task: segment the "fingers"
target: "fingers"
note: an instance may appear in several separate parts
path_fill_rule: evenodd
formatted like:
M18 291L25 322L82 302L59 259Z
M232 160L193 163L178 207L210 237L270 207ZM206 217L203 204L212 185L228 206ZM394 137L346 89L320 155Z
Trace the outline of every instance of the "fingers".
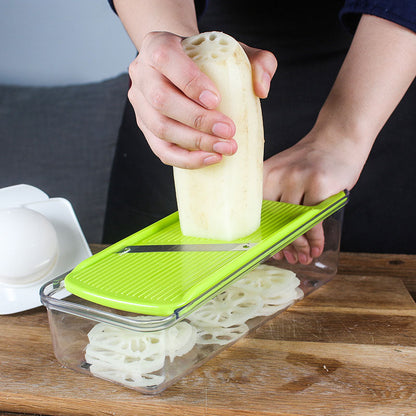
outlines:
M128 96L135 110L137 123L142 130L153 151L164 163L180 167L197 168L220 161L222 155L232 156L237 150L237 144L233 138L235 131L235 126L232 120L215 109L220 100L220 96L214 84L183 51L180 37L165 32L155 32L146 36L139 55L129 67L129 72L132 83Z
M323 223L321 222L316 225L306 233L306 237L308 241L310 248L310 260L311 262L314 258L318 258L323 253L325 241L325 237ZM324 191L325 188L319 187L320 191L316 193L305 193L303 201L304 205L312 206L320 202L329 197L328 191Z
M320 257L323 251L325 240L323 224L319 223L302 236L298 238L290 245L283 250L282 254L290 264L294 264L298 262L305 265L310 264L314 259Z
M322 222L315 226L310 230L306 233L306 237L309 243L310 247L310 258L318 258L322 253L324 249L325 239L323 224Z
M325 240L324 231L322 223L319 223L303 235L294 241L287 247L283 251L283 255L290 264L294 264L298 262L305 265L310 264L313 260L315 258L319 257L323 252ZM292 198L286 200L284 196L282 196L281 201L301 205L303 198L303 192L292 193Z
M235 153L237 149L237 143L232 138L228 138L217 137L230 135L228 127L218 127L218 123L210 123L209 119L216 116L210 114L207 116L197 115L195 119L191 114L195 107L201 107L181 96L179 96L177 108L186 110L184 115L173 107L169 108L171 104L162 104L155 108L154 103L147 103L145 97L141 91L136 91L130 90L129 95L130 100L140 104L141 111L136 113L136 120L141 129L144 127L155 136L168 142L188 150L202 150L206 152L213 152L225 155L231 155ZM196 122L200 128L195 128ZM182 106L180 101L183 101Z
M213 144L217 142L219 138L230 143L230 150L224 154L233 154L236 150L237 143L232 139L235 133L235 125L230 119L220 112L213 110L208 111L182 94L164 77L151 68L145 68L142 80L156 79L159 78L156 89L147 82L143 82L140 89L136 94L142 94L148 105L143 107L148 109L147 117L142 118L153 121L153 125L147 125L150 130L163 128L163 124L168 120L173 120L201 133L205 133L214 137L209 138L205 137L205 140L195 139L195 143L190 143L188 149L199 149L207 151L219 151L213 149ZM208 139L211 146L200 147L197 142L201 142L203 146ZM158 136L161 138L179 144L172 138ZM131 90L130 94L131 100L135 92ZM172 123L169 127L173 127Z
M281 260L286 259L288 263L293 264L299 263L305 265L309 264L316 258L320 257L323 252L325 240L324 232L322 223L319 223L304 235L298 238L288 246L284 248L281 252L277 253L272 257L276 260Z
M160 159L165 164L186 169L196 169L205 166L211 165L220 162L222 159L222 155L215 153L211 153L197 150L191 151L182 148L174 144L165 141L155 136L144 126L141 128L152 150Z
M151 32L143 40L139 55L129 67L129 72L132 83L129 93L129 98L135 111L138 125L143 131L154 153L165 163L180 167L197 168L221 161L222 155L231 156L237 151L237 143L233 139L236 129L233 121L223 114L215 110L221 99L219 92L211 79L202 72L191 58L187 56L182 47L182 38L167 32ZM243 45L253 66L253 84L255 92L259 97L266 97L270 87L270 83L277 66L277 61L272 53Z
M143 95L150 106L155 110L168 117L195 129L224 138L230 138L234 136L235 132L235 125L228 117L218 111L213 110L209 111L188 97L173 84L171 80L157 70L149 66L145 66L141 69L141 75L137 84L139 90ZM201 93L203 101L209 101L204 98L208 91L204 91ZM134 95L134 89L131 94Z
M282 174L277 171L277 173L267 175L266 188L264 193L266 198L283 202L300 205L314 205L321 200L318 191L308 183L309 174L305 176L300 168L302 162L300 161ZM306 265L311 263L313 259L319 257L323 252L325 240L322 222L314 227L305 234L294 241L277 255L273 257L278 260L285 258L288 263L293 264L299 263Z
M270 84L277 68L277 61L275 57L271 52L264 50L253 48L243 44L242 45L251 63L253 72L253 85L256 95L260 98L266 98L270 88Z
M211 109L215 108L220 102L220 95L215 85L198 67L183 51L181 43L182 39L169 33L163 32L154 32L147 35L143 41L142 50L145 49L146 53L143 57L144 61L149 65L154 68L168 79L181 91L187 96L206 108Z
M311 249L310 244L306 235L303 235L298 238L283 250L283 255L290 264L300 263L305 265L312 263ZM279 201L299 205L303 203L304 191L303 184L295 180L292 182L287 184L283 191Z

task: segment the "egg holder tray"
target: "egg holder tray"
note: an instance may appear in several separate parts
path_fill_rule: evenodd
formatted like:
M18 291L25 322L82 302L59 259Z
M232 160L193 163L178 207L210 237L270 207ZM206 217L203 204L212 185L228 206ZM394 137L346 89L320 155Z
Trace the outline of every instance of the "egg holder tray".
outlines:
M42 215L50 222L56 231L58 242L58 257L53 268L46 274L38 280L27 283L22 283L17 280L15 284L3 282L0 278L0 316L18 313L27 310L41 306L39 291L42 285L70 270L92 254L82 230L75 212L70 201L59 197L50 197L43 191L33 186L25 184L19 184L0 189L0 210L11 210L24 208ZM25 254L20 245L16 250L16 256L23 264L25 260ZM21 227L20 232L24 231Z

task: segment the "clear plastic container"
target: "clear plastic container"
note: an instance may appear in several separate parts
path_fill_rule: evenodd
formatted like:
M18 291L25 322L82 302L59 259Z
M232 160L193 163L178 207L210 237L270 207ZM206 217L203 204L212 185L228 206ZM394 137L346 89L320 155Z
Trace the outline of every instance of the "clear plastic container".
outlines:
M323 221L325 244L324 253L308 265L291 265L285 261L277 261L271 258L218 292L215 296L191 308L184 314L157 317L145 315L137 315L99 305L70 294L65 288L64 275L44 285L40 292L42 302L47 308L55 355L63 366L82 373L88 374L149 394L159 393L190 372L265 322L275 317L294 303L326 283L335 275L337 270L343 211L342 209Z

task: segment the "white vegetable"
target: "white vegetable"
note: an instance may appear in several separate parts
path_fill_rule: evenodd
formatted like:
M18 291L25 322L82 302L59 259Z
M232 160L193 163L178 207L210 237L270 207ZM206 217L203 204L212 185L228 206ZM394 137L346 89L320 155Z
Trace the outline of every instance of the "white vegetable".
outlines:
M241 324L250 319L256 316L261 309L263 303L261 297L256 293L250 292L238 287L230 286L207 303L188 316L188 318L192 324L198 327L213 327L211 326L229 327Z
M137 387L148 387L155 386L159 385L164 382L165 378L163 375L147 374L142 374L127 370L123 370L119 369L117 365L110 365L92 364L90 367L90 372L94 375L101 378L112 381L132 388Z
M223 156L223 160L217 164L194 170L174 168L175 187L182 233L185 235L229 241L249 235L259 227L262 201L263 155L264 144L263 125L260 102L253 90L252 75L250 63L243 49L235 39L221 32L207 32L183 40L183 49L197 64L201 70L213 80L221 94L221 102L217 108L232 119L236 126L236 133L234 137L238 145L238 151L232 156Z
M264 264L258 266L241 279L235 282L233 286L242 288L252 292L260 294L264 298L265 296L269 297L278 296L290 290L293 290L300 285L300 281L296 276L294 272L287 270Z
M118 382L132 378L136 386L144 385L148 382L152 384L162 378L154 378L151 373L163 369L167 355L172 362L176 356L182 356L189 352L195 345L197 336L196 329L186 322L179 322L173 327L161 331L147 332L136 332L103 323L96 324L88 334L89 343L86 347L85 354L85 361L91 365L90 370L94 374Z
M165 355L156 349L152 354L146 355L146 354L131 356L119 353L113 350L91 343L87 345L85 352L85 359L90 365L107 366L112 366L121 370L131 371L137 374L144 374L153 372L163 368L165 361Z
M225 327L202 327L198 329L197 333L198 337L197 340L197 344L216 344L223 345L227 344L236 340L242 336L249 331L249 327L243 323L244 324L235 325L231 327L223 328Z
M176 356L182 356L189 352L194 347L196 340L197 335L194 327L189 324L185 322L180 322L167 330L167 350L165 354L169 356L171 363Z
M138 333L106 324L101 323L94 326L88 335L90 343L117 353L126 355L130 357L147 357L156 353L161 353L163 356L166 346L165 333L161 331L159 332L150 332Z
M165 357L169 357L171 363L178 357L183 356L194 349L195 345L225 345L235 341L249 331L249 326L245 323L254 317L271 315L290 306L294 301L303 297L303 292L299 287L300 281L293 272L265 264L259 266L244 277L227 288L187 317L189 322L182 321L171 327L160 331L148 332L136 332L103 323L96 324L88 333L89 342L85 350L85 360L90 366L90 372L96 376L130 387L148 387L161 385L170 371L164 367L168 364ZM141 321L145 318L140 316Z

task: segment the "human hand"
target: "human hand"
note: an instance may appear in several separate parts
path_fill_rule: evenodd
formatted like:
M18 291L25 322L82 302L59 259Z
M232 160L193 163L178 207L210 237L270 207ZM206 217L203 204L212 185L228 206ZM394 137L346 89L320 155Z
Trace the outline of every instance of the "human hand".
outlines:
M263 194L265 199L297 204L310 205L315 205L328 197L345 189L352 189L358 179L367 157L368 153L355 142L346 137L339 136L336 132L330 132L324 127L315 127L312 131L295 145L265 161L264 166L264 190ZM274 257L279 260L285 258L291 264L299 263L308 264L321 255L324 247L324 234L322 222L314 227Z
M129 67L129 72L132 83L128 96L135 111L137 124L143 132L153 152L166 164L184 168L198 168L219 162L224 154L230 156L237 151L237 144L232 137L235 133L235 126L232 120L215 109L221 100L219 92L214 84L183 51L181 43L183 38L167 32L151 32L144 38L139 55ZM271 53L251 48L243 45L252 61L253 69L253 84L255 92L261 97L267 96L270 82L276 68L276 60Z

